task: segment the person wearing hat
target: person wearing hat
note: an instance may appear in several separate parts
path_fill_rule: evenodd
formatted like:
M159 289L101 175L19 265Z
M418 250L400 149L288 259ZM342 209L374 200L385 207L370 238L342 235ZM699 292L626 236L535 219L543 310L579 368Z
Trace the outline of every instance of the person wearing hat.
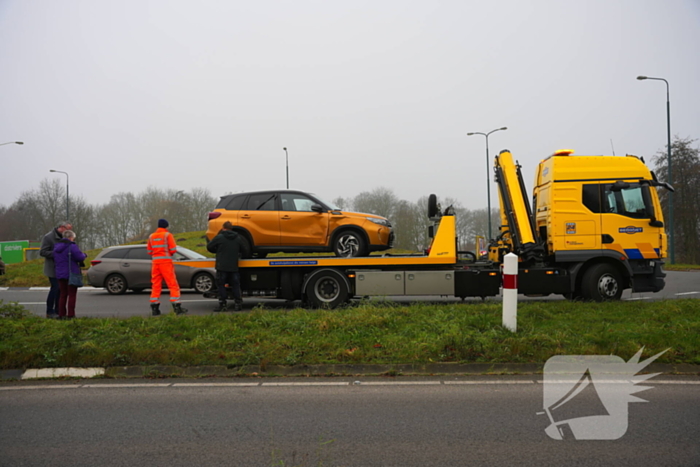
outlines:
M170 297L170 301L176 314L184 314L188 310L182 307L180 301L180 289L176 277L172 258L176 250L177 246L174 237L168 230L169 224L167 220L159 218L157 230L149 236L147 244L147 251L152 256L151 289L150 305L153 317L160 315L160 297L162 289L162 283L165 281L169 290Z

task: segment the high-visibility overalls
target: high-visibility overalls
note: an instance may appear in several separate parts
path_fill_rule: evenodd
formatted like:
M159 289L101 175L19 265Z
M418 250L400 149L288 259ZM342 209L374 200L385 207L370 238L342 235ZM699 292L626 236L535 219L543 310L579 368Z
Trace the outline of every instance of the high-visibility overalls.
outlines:
M159 299L162 291L162 283L165 281L169 290L170 298L170 303L180 303L180 289L176 277L172 257L176 250L176 243L174 237L164 228L158 228L155 232L150 235L147 244L147 251L152 257L151 283L152 283L150 303L155 304L159 303Z

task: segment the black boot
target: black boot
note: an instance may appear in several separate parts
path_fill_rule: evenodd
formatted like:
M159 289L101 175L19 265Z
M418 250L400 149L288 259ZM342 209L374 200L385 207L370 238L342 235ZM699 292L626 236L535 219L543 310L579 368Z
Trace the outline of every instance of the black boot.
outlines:
M153 303L149 306L151 306L152 314L152 316L158 316L161 314L160 311L159 306L161 305L158 303Z
M218 304L219 305L212 310L215 312L223 312L227 311L227 301L225 300L219 300Z
M188 312L188 310L182 307L180 303L173 303L173 309L177 315L184 314Z
M241 301L236 300L234 304L234 307L233 311L241 311L242 309L242 305Z

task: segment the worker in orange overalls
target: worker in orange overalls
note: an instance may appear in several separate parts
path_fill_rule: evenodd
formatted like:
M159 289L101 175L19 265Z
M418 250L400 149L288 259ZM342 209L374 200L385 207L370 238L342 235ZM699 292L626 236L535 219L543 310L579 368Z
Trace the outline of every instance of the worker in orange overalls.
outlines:
M160 315L160 297L162 289L162 283L165 281L169 290L170 297L170 301L176 314L182 314L187 313L187 309L182 308L180 301L180 289L176 277L172 257L176 250L176 243L174 237L168 230L169 224L167 220L163 219L159 219L158 224L158 229L150 235L147 244L147 250L152 258L152 264L151 281L152 285L150 303L153 317Z

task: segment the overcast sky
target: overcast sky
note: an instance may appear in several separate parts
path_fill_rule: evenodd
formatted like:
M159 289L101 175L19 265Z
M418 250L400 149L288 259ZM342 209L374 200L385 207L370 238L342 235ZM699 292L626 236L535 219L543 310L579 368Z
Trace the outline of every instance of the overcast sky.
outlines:
M140 192L150 186L175 189L208 188L212 195L286 187L284 146L288 148L290 188L313 192L328 200L382 187L392 189L399 198L413 201L431 193L454 198L470 209L486 208L485 137L466 134L508 127L489 136L491 157L507 147L521 163L529 189L537 162L561 147L588 155L635 154L649 158L666 147L666 87L662 81L636 81L638 74L666 78L670 83L672 135L700 138L700 0L475 1L399 0L344 1L0 0L0 143L18 140L26 144L0 146L0 205L10 206L22 192L38 188L40 180L66 177L48 172L52 168L70 173L70 194L83 196L90 204L105 203L117 192ZM492 184L492 203L498 199Z

